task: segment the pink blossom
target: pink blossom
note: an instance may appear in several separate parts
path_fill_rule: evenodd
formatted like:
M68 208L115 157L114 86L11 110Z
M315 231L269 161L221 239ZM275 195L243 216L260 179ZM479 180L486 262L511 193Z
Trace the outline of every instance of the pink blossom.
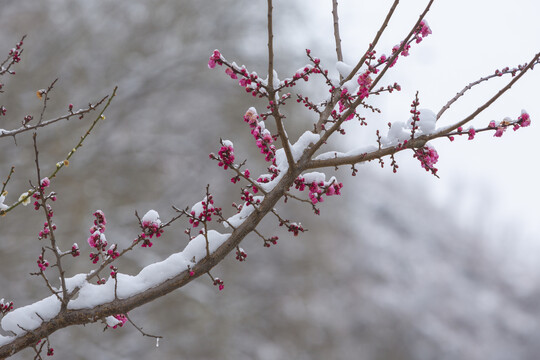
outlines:
M40 183L41 189L43 189L49 186L50 185L50 181L48 177L44 177L46 178L41 179Z
M113 315L114 318L120 322L116 325L112 326L113 329L116 329L118 326L121 327L127 322L127 317L123 314L116 314L118 315Z
M227 68L225 71L227 75L228 75L233 79L237 79L237 75L235 74L231 68Z
M220 52L218 50L214 50L213 54L211 55L208 63L208 67L211 69L215 68L216 64L222 65L221 56Z
M521 115L518 118L519 125L522 127L526 127L530 125L531 123L530 117L528 113L523 110Z
M494 137L502 137L503 134L506 129L505 127L498 127L494 135Z
M426 171L431 171L435 174L437 171L437 169L433 167L438 161L439 156L436 150L428 145L422 148L415 151L414 157L418 159L421 163L422 168L426 169Z
M473 140L475 136L476 132L474 128L470 128L468 131L468 136L469 134L468 140Z
M491 121L490 122L488 126L490 127L488 128L495 128L497 127L495 121L493 120Z

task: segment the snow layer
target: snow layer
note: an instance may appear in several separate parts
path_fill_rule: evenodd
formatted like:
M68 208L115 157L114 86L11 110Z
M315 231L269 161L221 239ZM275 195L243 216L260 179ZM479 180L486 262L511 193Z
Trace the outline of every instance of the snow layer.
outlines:
M249 205L248 203L244 203L244 204L240 212L231 217L227 218L228 223L224 222L224 225L227 229L229 226L229 224L235 228L241 225L244 220L256 209L253 205ZM253 198L255 203L258 200L262 201L265 198L262 196L254 196Z
M142 221L143 223L148 222L148 223L157 224L161 224L161 221L160 221L158 212L154 210L150 210L143 216Z
M300 137L295 144L290 145L292 156L294 161L298 161L304 152L311 144L315 144L320 139L320 135L316 134L311 131L305 131ZM288 170L288 164L285 152L283 148L281 148L276 151L275 159L276 157L276 166L279 171L279 175L273 180L267 183L261 183L259 184L266 192L270 192L277 184ZM271 175L262 175L261 177L263 178Z
M413 118L411 116L405 123L401 122L393 122L386 137L381 140L385 145L392 146L401 143L405 140L409 140L411 136ZM436 126L436 114L432 111L428 109L419 109L420 113L418 118L420 119L416 124L418 128L415 133L415 137L434 133Z
M191 240L182 252L173 254L163 261L151 264L142 269L138 275L133 276L117 273L117 297L121 299L133 296L158 285L176 276L187 269L188 265L192 267L206 256L206 240L203 235L199 235ZM61 303L54 294L40 301L17 309L5 315L0 324L4 330L12 332L19 336L27 332L21 328L33 330L40 326L43 321L47 321L55 317L60 311ZM86 281L87 274L77 274L76 276L66 279L66 286L69 292L73 291L76 287L80 288L76 298L69 302L68 309L81 309L90 308L115 300L115 281L111 277L104 285L95 285ZM210 229L208 233L209 252L213 252L229 238L230 234L222 234ZM13 337L0 336L0 346L9 342ZM146 220L157 220L152 212Z

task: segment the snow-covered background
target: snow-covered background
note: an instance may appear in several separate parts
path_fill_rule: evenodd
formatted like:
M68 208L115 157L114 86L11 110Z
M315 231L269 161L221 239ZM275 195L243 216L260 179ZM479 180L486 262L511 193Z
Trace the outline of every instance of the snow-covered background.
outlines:
M500 139L483 134L470 142L464 138L434 143L439 153L439 180L425 172L410 155L400 156L398 174L372 163L361 167L356 179L345 168L336 175L345 182L343 196L324 203L321 217L300 214L304 207L294 205L287 215L310 230L296 239L281 233L279 246L267 250L253 237L243 244L249 259L241 264L230 257L215 272L227 285L220 293L204 278L129 315L147 331L165 336L159 347L130 327L103 333L101 324L61 331L51 337L57 359L115 358L272 359L433 359L537 359L540 330L538 326L539 199L536 142L540 112L536 69L473 123L478 126L529 110L534 124L517 132L509 131ZM106 118L53 186L59 193L55 210L58 236L67 248L74 242L84 245L95 209L103 209L108 219L107 240L127 246L138 231L134 212L155 208L164 220L173 213L169 205L190 206L203 198L207 182L225 210L238 191L207 154L218 150L220 137L234 141L237 157L257 156L257 150L241 117L249 106L264 106L250 98L223 73L207 70L207 58L216 47L228 58L264 75L266 67L265 4L248 1L194 2L154 1L78 2L55 0L46 3L9 1L0 6L0 51L9 49L24 34L29 34L17 76L5 80L7 92L0 98L9 111L0 128L13 128L27 114L41 109L34 92L60 77L50 105L50 115L62 113L70 102L80 107L119 86L119 94ZM419 89L421 106L436 111L467 83L501 68L527 62L540 47L539 5L534 0L511 2L436 2L427 18L434 34L411 50L411 55L398 63L391 80L399 82L404 91L374 100L384 113L376 122L406 121L415 91ZM276 64L281 78L305 64L304 48L309 48L331 69L335 63L329 1L294 1L292 5L276 3ZM35 238L43 222L31 208L22 208L0 220L1 264L0 295L23 306L49 295L39 278L25 278L33 269L41 246ZM345 62L359 58L381 22L391 2L339 1ZM18 166L9 196L27 191L27 180L34 177L29 136L19 138L16 148L8 138L0 142L0 179L4 179L11 165ZM151 248L122 260L119 271L134 275L144 265L163 259L187 245L182 225L170 230ZM39 138L43 164L54 164L70 149L86 124L75 121L42 132ZM424 7L423 1L401 3L379 47L384 53L400 40ZM502 78L472 93L442 119L444 125L465 116L507 80ZM311 120L299 106L288 113L289 133L298 137ZM373 141L375 123L356 133L341 149ZM71 275L89 269L84 260L71 263ZM276 224L268 221L260 230L270 234ZM23 352L14 359L30 358L32 352Z

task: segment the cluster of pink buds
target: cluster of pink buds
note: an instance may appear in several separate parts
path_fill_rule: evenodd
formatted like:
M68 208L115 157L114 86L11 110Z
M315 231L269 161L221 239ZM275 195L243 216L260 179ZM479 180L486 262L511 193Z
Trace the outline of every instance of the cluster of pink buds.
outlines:
M11 301L12 302L4 302L4 298L0 299L0 312L3 316L4 315L10 311L14 309L13 304L15 304Z
M113 317L119 321L119 323L111 327L114 329L115 329L118 327L123 327L123 326L127 321L127 317L123 314L122 314L113 315Z
M360 87L357 93L361 100L362 99L366 98L369 96L370 86L371 88L372 79L370 75L373 72L377 73L375 72L377 71L372 71L369 69L360 75L357 81Z
M288 219L286 222L280 221L279 227L280 226L286 226L289 232L292 232L295 237L298 236L299 232L303 232L302 233L306 230L302 227L302 225L298 223L288 223Z
M49 223L47 222L45 222L42 230L39 232L38 237L39 240L46 239L50 233L50 229L55 230L56 230L56 226L53 222L49 228Z
M214 69L216 65L217 64L221 66L223 63L223 61L221 59L221 55L219 51L218 50L214 50L213 54L211 55L208 63L208 67L211 69Z
M112 259L115 259L119 257L120 255L118 251L117 250L117 244L113 244L107 251L107 255Z
M141 247L150 247L154 244L150 240L153 236L160 237L164 231L161 227L161 221L159 218L159 214L154 210L149 210L144 216L141 221L142 231L138 238L133 241L143 240Z
M220 149L218 152L217 158L214 153L209 154L209 158L218 160L218 166L223 167L226 171L230 165L232 166L235 158L234 153L233 143L228 140L224 140Z
M106 229L105 224L106 226L106 219L104 214L102 210L98 210L93 214L95 217L94 223L89 230L91 235L87 240L88 244L93 248L100 250L105 250L107 243L104 233Z
M345 87L340 94L340 99L338 103L339 107L339 114L343 113L346 109L350 107L350 104L354 99ZM355 114L354 110L347 118L345 121L347 121L353 118ZM333 114L332 114L334 118L338 117L334 109ZM360 89L359 92L360 94ZM369 94L369 89L368 92ZM368 95L364 96L365 97Z
M79 247L77 243L74 243L71 250L71 255L74 257L76 257L80 255L80 251Z
M90 247L97 249L98 253L90 253L89 256L93 263L96 264L99 260L99 253L105 250L108 244L104 233L106 228L106 219L104 214L102 210L98 210L93 214L95 218L93 226L91 226L89 230L91 235L87 240Z
M243 177L247 179L249 179L251 174L249 170L247 168L243 173ZM231 182L235 184L239 181L240 181L240 176L238 175L232 178L231 177Z
M43 255L39 255L37 262L38 266L39 267L41 272L45 271L48 266L49 266L49 262L43 258Z
M15 48L12 48L9 53L9 55L14 63L16 63L20 62L21 58L20 55L21 57L23 41L22 39L20 42L16 44Z
M41 178L40 185L41 190L43 190L47 187L50 186L50 181L48 177L46 177L42 179Z
M213 284L214 286L218 286L220 291L224 289L224 284L223 280L222 280L219 278L215 278Z
M251 129L251 133L255 139L257 147L260 149L261 154L265 155L265 161L269 162L274 160L275 156L276 149L273 143L275 137L271 135L270 131L265 128L264 121L258 121L259 117L255 108L251 107L247 111L244 116L244 121L248 123Z
M247 256L247 254L242 248L238 248L236 252L236 260L237 260L241 262L246 260Z
M279 238L276 236L272 236L272 237L268 239L264 239L264 247L270 247L272 245L276 245Z
M517 123L518 124L514 125L514 130L517 130L517 128L522 127L526 127L530 126L531 122L531 120L529 114L524 110L522 110L522 112L520 116L518 118ZM520 125L517 127L516 129L516 125Z
M44 191L44 189L50 186L50 181L48 177L46 177L40 180L40 188L41 192L37 191L34 192L32 196L32 197L37 200L34 202L34 209L38 211L41 205L39 201L41 197L40 193ZM56 196L54 192L53 191L50 195L45 197L47 199L51 199L52 201L56 201ZM53 216L52 208L48 205L47 204L47 209L49 217Z
M54 349L52 347L48 347L47 352L47 356L53 356L54 354Z
M300 191L304 191L307 186L309 189L309 197L313 205L314 204L324 201L322 195L326 194L328 196L341 195L340 191L343 186L343 183L337 183L334 181L329 184L325 184L323 181L317 182L306 183L306 179L300 176L294 181L295 187Z
M496 129L495 134L494 132L494 137L502 137L503 133L505 132L507 127L511 125L513 126L513 130L516 131L522 127L526 127L530 126L531 122L529 114L523 109L521 114L516 121L512 122L509 117L504 119L504 120L497 124L493 120L490 122L488 127L492 129Z
M254 195L249 192L248 190L244 189L243 188L241 196L241 200L245 201L247 204L248 205L256 205L260 204L261 201L260 198L255 199Z
M439 157L437 151L432 147L427 145L422 148L416 150L413 156L419 160L423 168L427 171L431 171L435 176L438 169L434 168L434 166L437 162Z
M420 43L423 39L424 38L431 34L432 34L432 32L426 20L422 20L420 23L416 32L416 43Z
M110 265L110 271L111 269L110 276L114 279L115 279L117 275L118 269L114 265Z
M194 228L199 226L200 222L207 222L212 221L212 215L217 214L221 212L221 208L214 207L213 195L208 195L201 201L193 206L189 218L190 216L189 222Z
M5 116L7 112L7 110L4 106L0 106L0 116Z

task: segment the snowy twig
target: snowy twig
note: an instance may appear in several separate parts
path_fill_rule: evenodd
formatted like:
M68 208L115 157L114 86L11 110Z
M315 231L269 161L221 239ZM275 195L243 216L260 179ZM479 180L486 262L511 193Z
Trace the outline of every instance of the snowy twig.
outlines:
M152 335L144 332L142 328L136 325L130 318L127 313L124 315L131 324L144 336L159 339L163 338L163 336L156 335Z
M507 74L512 74L512 76L515 76L517 72L522 72L527 65L526 63L524 66L519 66L516 68L511 69L507 68L501 71L497 70L495 73L488 76L483 77L478 80L471 83L466 86L444 105L437 114L436 118L439 119L445 111L449 109L451 105L457 101L461 97L469 90L473 87L483 82L491 79L497 77ZM537 58L535 62L534 62L532 66L540 63L540 59Z
M512 80L505 86L501 89L492 97L479 107L472 113L468 116L462 120L443 130L436 134L438 136L445 135L454 130L464 125L473 119L492 104L515 84L528 70L533 68L535 64L539 61L540 57L540 53L539 51L528 64L527 66L523 68L519 74L512 78Z

